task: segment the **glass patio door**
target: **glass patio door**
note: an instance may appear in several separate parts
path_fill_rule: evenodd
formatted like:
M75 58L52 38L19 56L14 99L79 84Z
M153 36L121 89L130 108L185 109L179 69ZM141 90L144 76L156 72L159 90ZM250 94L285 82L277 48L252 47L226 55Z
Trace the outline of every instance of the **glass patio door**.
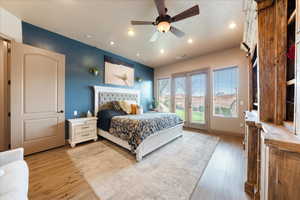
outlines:
M187 74L188 92L187 99L188 103L187 112L188 117L187 118L187 126L193 128L206 129L207 127L208 119L207 115L208 111L207 90L207 72L194 72L196 73L191 73Z
M174 112L185 121L184 125L186 127L202 129L207 129L208 119L207 115L208 111L208 101L207 97L208 75L207 71L197 71L199 72L187 73L181 74L173 76L172 81L172 96L173 112Z
M172 95L173 97L173 110L180 118L186 122L186 77L184 76L177 76L173 78L173 91L174 95Z

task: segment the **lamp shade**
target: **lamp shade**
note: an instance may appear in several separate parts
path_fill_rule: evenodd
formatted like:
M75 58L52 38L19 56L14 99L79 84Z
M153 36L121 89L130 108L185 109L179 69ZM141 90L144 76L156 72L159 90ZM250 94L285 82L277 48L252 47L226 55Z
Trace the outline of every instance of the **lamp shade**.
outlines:
M160 22L157 26L157 28L159 31L164 33L169 31L171 26L169 22L165 21Z

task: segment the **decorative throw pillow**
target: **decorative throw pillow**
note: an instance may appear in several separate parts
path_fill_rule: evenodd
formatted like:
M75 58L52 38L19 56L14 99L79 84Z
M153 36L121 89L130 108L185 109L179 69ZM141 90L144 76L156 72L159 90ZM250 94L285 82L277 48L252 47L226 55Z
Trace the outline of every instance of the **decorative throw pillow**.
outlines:
M121 107L120 106L118 101L112 101L111 104L112 104L112 108L116 111L123 111Z
M131 112L131 106L128 102L124 101L119 101L119 105L123 111L127 113L128 114L132 113Z
M131 113L129 114L135 114L133 115L137 114L137 105L135 104L131 104Z
M143 107L139 106L137 106L137 113L135 114L143 114Z
M113 103L110 102L106 103L102 105L99 107L99 111L104 110L109 110L113 109L112 104Z

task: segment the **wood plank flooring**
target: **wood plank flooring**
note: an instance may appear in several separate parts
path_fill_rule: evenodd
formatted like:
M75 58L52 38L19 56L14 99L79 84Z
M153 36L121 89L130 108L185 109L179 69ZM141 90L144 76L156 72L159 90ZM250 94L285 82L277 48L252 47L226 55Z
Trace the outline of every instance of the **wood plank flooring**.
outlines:
M206 169L194 191L194 192L190 200L251 200L244 191L245 170L244 165L244 153L242 147L242 139L234 136L221 136L220 141Z
M94 200L99 199L74 164L67 153L68 147L63 147L25 157L30 170L29 193L29 199L34 200L48 200L73 199ZM221 137L220 141L204 173L196 187L191 197L192 200L249 200L243 190L244 178L244 160L241 142L241 138L228 136L226 137Z

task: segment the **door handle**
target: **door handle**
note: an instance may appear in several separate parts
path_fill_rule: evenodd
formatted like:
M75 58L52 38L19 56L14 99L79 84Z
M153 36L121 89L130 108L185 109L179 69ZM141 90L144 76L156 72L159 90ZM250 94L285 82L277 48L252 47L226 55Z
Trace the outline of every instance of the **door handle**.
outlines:
M60 111L56 112L58 113L64 113L64 111L62 110Z

